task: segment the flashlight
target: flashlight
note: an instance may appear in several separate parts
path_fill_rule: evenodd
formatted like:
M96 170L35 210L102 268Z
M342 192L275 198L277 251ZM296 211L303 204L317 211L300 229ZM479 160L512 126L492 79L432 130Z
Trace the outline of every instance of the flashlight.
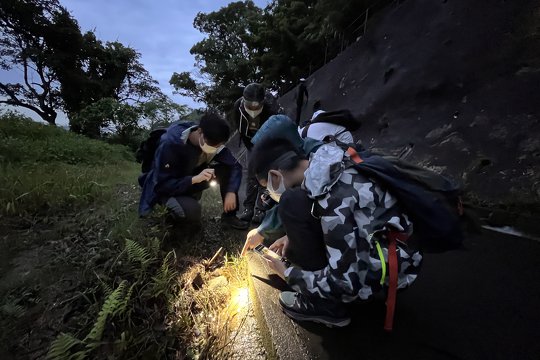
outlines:
M209 183L210 186L213 187L217 186L218 183L217 182L215 179L212 179Z

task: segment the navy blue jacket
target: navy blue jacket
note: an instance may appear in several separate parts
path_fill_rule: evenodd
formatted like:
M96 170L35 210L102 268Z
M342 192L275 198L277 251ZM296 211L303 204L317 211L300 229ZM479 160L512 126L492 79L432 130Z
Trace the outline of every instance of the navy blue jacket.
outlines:
M198 193L206 188L208 184L192 184L192 177L198 174L202 169L206 168L208 164L196 166L202 151L199 146L194 146L186 139L182 139L182 132L197 124L188 122L172 124L161 137L159 145L155 153L151 170L139 177L139 183L142 187L142 191L139 206L139 216L146 216L157 202L172 196L178 196ZM242 167L227 147L225 147L215 155L212 161L227 166L231 168L227 191L237 193L240 186L242 174Z

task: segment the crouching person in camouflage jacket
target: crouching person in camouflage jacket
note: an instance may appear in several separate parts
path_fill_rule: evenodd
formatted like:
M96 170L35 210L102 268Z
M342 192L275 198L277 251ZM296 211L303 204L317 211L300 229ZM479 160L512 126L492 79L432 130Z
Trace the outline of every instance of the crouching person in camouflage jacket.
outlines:
M401 211L394 197L379 185L357 172L352 161L344 150L334 144L323 145L308 160L290 143L282 139L268 139L257 144L249 166L262 186L267 187L273 199L280 202L279 214L287 235L269 247L285 257L293 264L289 267L283 262L270 257L266 258L271 268L288 283L295 292L285 291L280 294L280 303L285 313L293 319L315 321L331 326L347 326L350 320L344 304L359 300L366 300L378 292L385 291L388 285L388 243L386 236L390 230L411 235L413 227L406 214ZM422 259L420 252L410 243L397 242L398 270L398 289L406 288L416 279Z

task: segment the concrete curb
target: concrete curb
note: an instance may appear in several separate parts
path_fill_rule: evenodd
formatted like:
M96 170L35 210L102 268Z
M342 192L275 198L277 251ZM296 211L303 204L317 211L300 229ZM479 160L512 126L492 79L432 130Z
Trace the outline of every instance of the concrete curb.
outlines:
M287 285L271 271L265 263L256 254L249 254L248 264L250 293L256 317L265 349L268 355L268 359L300 360L305 359L311 359L304 343L300 338L298 332L297 325L284 314L281 310L278 298L280 291L287 289Z

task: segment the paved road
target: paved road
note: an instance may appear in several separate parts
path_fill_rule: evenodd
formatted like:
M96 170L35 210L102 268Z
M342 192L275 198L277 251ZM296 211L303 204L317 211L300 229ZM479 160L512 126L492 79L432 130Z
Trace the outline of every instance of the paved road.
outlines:
M468 238L465 250L442 254L427 254L421 274L413 287L398 295L394 333L388 334L383 331L384 301L358 305L353 310L353 323L344 329L332 329L315 324L306 323L294 326L295 330L288 338L297 337L293 344L304 343L309 358L320 359L498 359L540 359L540 242L487 231L480 236ZM280 314L276 301L271 301L265 306L274 307L275 315L283 324L290 321ZM287 341L287 336L280 336L281 341ZM253 282L263 283L258 277ZM277 297L277 289L272 295ZM270 329L279 333L280 329Z

